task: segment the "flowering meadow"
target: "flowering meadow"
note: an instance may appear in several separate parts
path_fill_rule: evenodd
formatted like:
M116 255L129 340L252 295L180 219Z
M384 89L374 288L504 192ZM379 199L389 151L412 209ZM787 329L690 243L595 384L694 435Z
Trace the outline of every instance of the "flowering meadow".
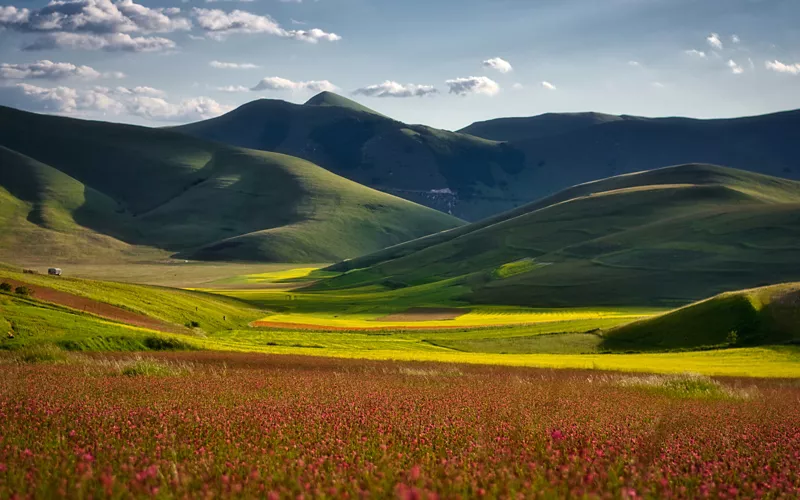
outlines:
M794 381L634 375L594 371L543 370L503 367L387 362L246 354L174 353L134 359L120 355L70 357L45 363L0 359L0 498L256 497L269 498L340 498L607 497L614 498L757 497L800 497L800 384Z

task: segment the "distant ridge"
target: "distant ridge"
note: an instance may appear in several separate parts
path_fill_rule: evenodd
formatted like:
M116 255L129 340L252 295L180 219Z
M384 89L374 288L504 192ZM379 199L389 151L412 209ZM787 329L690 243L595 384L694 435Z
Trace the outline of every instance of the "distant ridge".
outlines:
M535 117L507 118L478 122L456 132L403 123L384 116L348 98L325 91L301 105L272 100L253 101L217 118L177 127L181 132L242 147L283 153L304 158L348 179L471 221L475 221L510 210L573 185L622 174L680 164L703 163L722 165L784 178L800 179L800 163L795 149L800 131L800 110L736 119L700 120L685 118L648 118L597 113L549 113Z

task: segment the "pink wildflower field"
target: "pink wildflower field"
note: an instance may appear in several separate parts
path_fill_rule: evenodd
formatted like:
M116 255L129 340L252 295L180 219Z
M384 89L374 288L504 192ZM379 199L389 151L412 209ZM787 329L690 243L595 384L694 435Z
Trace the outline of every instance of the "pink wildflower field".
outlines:
M477 497L612 498L797 498L800 494L800 387L793 381L732 379L712 381L719 390L706 396L684 396L629 375L592 371L558 371L481 366L357 361L305 357L199 353L156 355L156 362L173 370L151 375L128 374L117 369L122 356L84 358L64 363L38 364L10 363L0 365L0 498L256 497L267 498L473 498Z

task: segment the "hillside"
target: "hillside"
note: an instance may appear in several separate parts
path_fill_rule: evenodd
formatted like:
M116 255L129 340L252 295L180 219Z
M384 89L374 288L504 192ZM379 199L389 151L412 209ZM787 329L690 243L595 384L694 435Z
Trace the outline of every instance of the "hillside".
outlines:
M324 92L301 106L277 100L258 100L220 117L176 128L189 134L248 148L280 152L304 158L353 181L474 221L510 210L573 185L626 173L688 163L705 163L723 165L769 175L800 179L794 144L800 123L800 111L726 120L701 120L682 118L648 118L590 113L553 113L527 118L504 118L476 123L455 133L418 125L409 125L390 119L340 95Z
M796 264L800 254L800 183L726 168L707 165L685 165L614 177L577 186L489 220L399 245L368 256L337 264L330 269L347 273L317 286L331 288L349 288L367 286L408 287L440 281L444 287L467 285L470 289L459 298L475 303L554 307L588 305L679 305L725 291L800 278Z
M690 349L726 346L746 346L794 343L800 342L800 284L792 283L721 294L662 315L614 328L605 333L602 347L612 350L645 350Z
M263 99L246 104L220 117L174 128L181 132L242 147L284 153L303 158L354 181L460 217L474 220L507 209L530 199L526 197L516 199L504 183L523 168L523 155L505 144L419 125L408 125L384 116L348 99L329 92L325 92L314 97L302 106L283 101Z
M34 114L0 107L0 256L6 260L95 261L176 256L190 259L301 262L323 262L356 256L461 224L456 218L353 183L306 161L286 155L241 149L201 140L171 131Z

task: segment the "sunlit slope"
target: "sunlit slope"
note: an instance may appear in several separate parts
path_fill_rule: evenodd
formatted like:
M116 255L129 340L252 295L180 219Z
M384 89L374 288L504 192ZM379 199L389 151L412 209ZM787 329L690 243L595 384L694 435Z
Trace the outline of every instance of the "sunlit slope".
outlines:
M0 237L0 249L10 261L23 257L71 260L178 254L195 259L312 262L337 260L375 251L387 246L459 225L460 221L446 214L358 185L306 161L280 154L246 150L203 141L173 131L45 116L0 107L0 196L4 197L0 213L4 231Z
M382 115L351 100L330 92L323 92L302 105L276 100L262 99L245 104L223 116L174 128L188 134L247 148L285 153L309 160L337 174L365 185L471 220L476 220L510 208L531 198L512 196L508 189L509 182L524 166L524 157L521 152L503 143L420 125L406 124Z
M676 310L666 314L646 319L611 329L604 336L602 347L613 350L641 350L694 349L708 347L749 346L775 344L796 343L800 341L800 284L792 283L726 293Z
M729 290L783 281L800 272L794 264L800 257L800 183L709 165L685 165L607 179L575 187L484 223L479 223L409 243L338 265L334 269L351 271L318 287L411 286L452 278L472 289L461 297L472 302L537 306L610 305L667 305L686 302Z

